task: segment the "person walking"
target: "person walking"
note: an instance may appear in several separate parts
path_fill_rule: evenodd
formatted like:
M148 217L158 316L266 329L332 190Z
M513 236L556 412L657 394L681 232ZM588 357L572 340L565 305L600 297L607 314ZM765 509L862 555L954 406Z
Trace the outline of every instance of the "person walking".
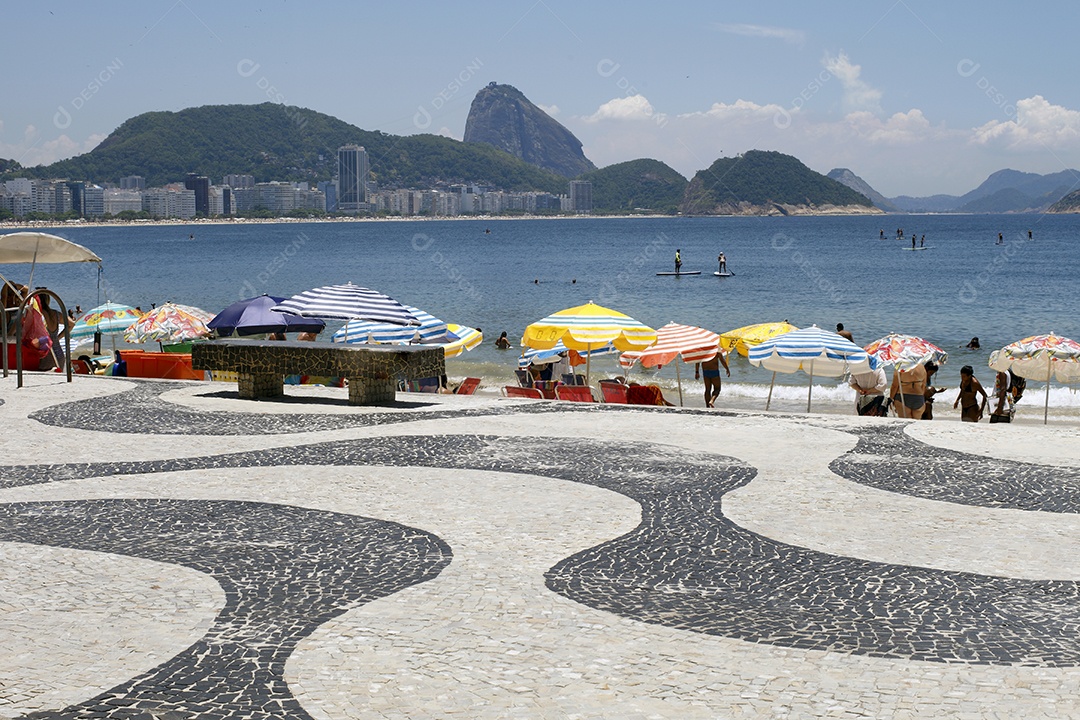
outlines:
M961 420L965 422L979 422L986 408L988 400L987 394L977 379L974 375L972 366L966 365L960 369L961 382L958 395L952 408L956 409L959 405L961 412ZM978 394L982 394L982 401L980 405L978 398Z
M712 408L720 393L722 383L719 370L721 363L728 377L730 377L730 370L723 350L719 348L717 354L711 359L695 364L695 380L704 378L704 391L705 407Z

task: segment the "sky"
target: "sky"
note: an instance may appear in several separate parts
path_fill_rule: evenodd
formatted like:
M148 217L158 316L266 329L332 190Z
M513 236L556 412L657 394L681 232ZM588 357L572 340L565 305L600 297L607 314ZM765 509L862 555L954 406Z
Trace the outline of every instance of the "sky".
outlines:
M39 0L4 3L3 72L0 76L0 156L34 166L87 152L127 119L140 113L212 104L282 103L330 114L362 128L394 134L437 133L461 139L473 95L490 81L513 85L573 132L597 167L644 157L657 158L689 177L718 159L758 148L792 154L819 173L846 166L885 195L964 194L1000 168L1047 174L1080 166L1080 83L1076 83L1074 36L1080 5L1062 1L1020 4L995 0L862 0L858 2L594 2L551 0L387 3L322 1L118 0L107 3Z

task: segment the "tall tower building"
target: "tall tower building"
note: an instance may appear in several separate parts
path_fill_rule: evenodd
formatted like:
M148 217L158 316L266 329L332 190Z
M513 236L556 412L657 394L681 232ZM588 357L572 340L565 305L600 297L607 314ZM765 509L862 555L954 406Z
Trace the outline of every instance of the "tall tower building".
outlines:
M570 181L569 188L570 201L573 212L578 213L591 213L593 209L592 183L587 181Z
M338 192L337 197L339 210L343 212L354 212L368 209L368 194L367 183L369 176L369 165L367 153L363 147L355 145L347 145L338 149Z
M195 191L195 211L197 215L204 217L209 217L209 189L210 185L208 176L201 176L196 173L187 173L185 180L185 189Z

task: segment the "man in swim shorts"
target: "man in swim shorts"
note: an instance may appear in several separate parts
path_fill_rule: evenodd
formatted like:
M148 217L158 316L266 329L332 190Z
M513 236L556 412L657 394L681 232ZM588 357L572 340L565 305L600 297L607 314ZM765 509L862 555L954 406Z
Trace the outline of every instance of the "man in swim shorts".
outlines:
M695 380L703 378L705 387L704 392L705 404L707 408L713 408L715 402L721 391L720 365L722 364L727 376L730 377L730 370L722 349L718 349L717 354L711 359L695 364Z

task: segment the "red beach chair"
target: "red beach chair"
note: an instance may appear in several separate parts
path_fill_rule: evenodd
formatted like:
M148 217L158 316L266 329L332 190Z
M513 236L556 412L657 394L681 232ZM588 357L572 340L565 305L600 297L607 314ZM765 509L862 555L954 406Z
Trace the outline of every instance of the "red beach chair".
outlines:
M514 386L505 386L503 389L503 396L512 398L544 399L540 390L533 388L525 388Z
M613 404L628 404L628 388L624 383L605 381L599 383L602 394L604 403Z
M454 394L467 395L473 395L482 380L480 378L468 377L458 386Z
M594 403L595 401L589 386L567 385L561 385L556 388L556 395L557 399L566 401Z

